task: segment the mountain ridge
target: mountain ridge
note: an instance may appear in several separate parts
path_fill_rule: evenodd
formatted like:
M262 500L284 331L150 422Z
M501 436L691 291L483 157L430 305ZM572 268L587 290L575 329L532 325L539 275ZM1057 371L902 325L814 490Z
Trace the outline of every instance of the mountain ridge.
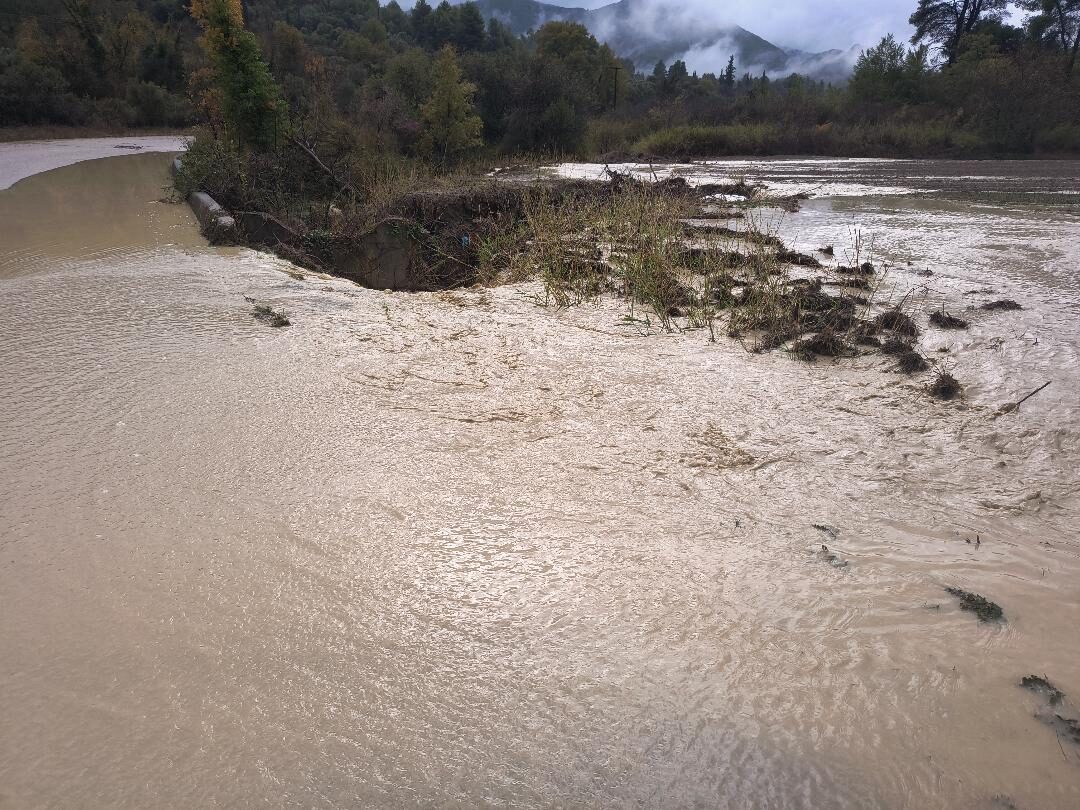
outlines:
M518 35L523 35L551 21L579 22L621 57L633 62L637 70L648 73L657 62L669 63L682 58L691 71L720 73L726 66L729 57L734 55L740 73L765 74L779 76L797 72L826 81L844 81L849 76L853 53L837 50L811 53L781 47L737 25L719 25L706 21L677 4L652 0L619 0L595 9L559 6L534 0L475 0L485 19L497 19Z

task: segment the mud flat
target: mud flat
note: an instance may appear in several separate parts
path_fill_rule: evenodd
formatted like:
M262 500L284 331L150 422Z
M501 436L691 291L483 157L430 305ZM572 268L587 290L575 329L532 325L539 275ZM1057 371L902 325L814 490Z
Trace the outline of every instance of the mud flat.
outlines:
M775 212L786 246L806 254L831 243L841 264L852 230L875 235L874 263L916 307L920 353L950 357L964 396L938 403L923 391L932 378L896 374L881 354L806 363L692 329L642 330L615 297L572 308L539 307L540 283L412 294L369 290L248 249L207 247L187 206L158 203L170 158L145 154L60 168L0 192L0 284L6 319L0 335L0 594L0 802L14 806L475 805L1074 808L1080 795L1080 747L1064 737L1073 707L1018 684L1037 675L1068 701L1080 695L1080 486L1077 217L1068 210L870 195L808 199L799 213ZM1001 607L1004 620L982 621L944 589L977 594ZM273 329L253 318L253 304L289 313L290 327ZM927 319L944 304L970 327L938 331ZM1012 413L995 414L1051 378L1054 384ZM982 311L982 304L1009 298L1023 310Z

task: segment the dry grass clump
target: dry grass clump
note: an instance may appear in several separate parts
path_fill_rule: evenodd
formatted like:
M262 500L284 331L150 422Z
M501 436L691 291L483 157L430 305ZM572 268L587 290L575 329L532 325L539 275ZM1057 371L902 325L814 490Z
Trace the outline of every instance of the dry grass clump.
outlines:
M891 331L899 335L914 337L918 335L919 331L917 326L913 319L905 313L898 307L893 307L880 314L876 317L875 322L880 328Z
M912 343L896 336L889 336L882 344L881 348L883 354L891 356L898 356L912 351L914 347Z
M1010 299L1005 299L984 304L979 308L985 311L1014 311L1021 310L1024 308L1017 302Z
M290 326L291 322L284 310L278 311L267 305L255 305L252 312L255 319L273 328L279 328Z
M688 283L690 274L720 276L716 265L726 268L740 260L735 255L690 254L683 240L683 219L691 209L691 199L677 189L656 189L637 182L621 182L617 193L555 202L545 193L534 194L524 203L522 222L514 240L516 251L510 262L512 278L538 276L544 285L544 301L565 307L611 292L624 296L635 319L637 307L644 307L646 320L656 319L664 328L671 328L671 319L692 312L703 324L712 320L712 307L731 301L730 286L722 282L702 296Z
M967 329L969 325L967 321L957 317L945 311L944 306L941 310L937 310L931 313L929 317L930 323L944 329Z
M837 273L848 275L871 275L875 273L875 268L873 264L868 261L854 267L841 265L836 268Z
M792 348L793 353L799 358L805 360L814 360L817 356L832 357L839 357L854 356L855 352L852 346L841 336L827 329L811 337L796 342Z
M909 375L924 371L929 368L929 363L923 355L913 349L909 349L897 355L897 370Z
M954 587L945 587L946 592L960 600L961 610L973 612L978 616L979 620L985 622L1000 621L1004 620L1004 614L1002 608L997 604L978 594Z
M931 396L938 399L947 401L955 399L961 392L962 388L958 380L950 373L942 369L929 387L928 391Z
M849 338L858 345L879 348L883 347L882 342L878 336L880 331L878 326L871 321L862 320L855 324L849 332Z
M544 282L544 300L564 307L608 292L623 296L628 303L632 322L643 322L636 308L643 307L645 323L657 322L665 328L708 328L714 338L717 319L725 316L728 335L747 340L753 352L776 349L803 338L793 349L797 356L855 356L858 346L878 348L880 326L866 317L871 299L849 293L852 284L829 282L841 288L839 293L826 292L824 278L792 278L790 266L814 267L818 261L785 248L777 236L757 229L752 221L739 231L723 227L687 227L686 217L694 213L692 197L640 183L623 183L619 192L595 200L583 199L555 206L541 195L524 206L524 224L518 236L517 267L530 269ZM871 283L854 278L860 288L871 288Z
M821 262L814 257L792 250L783 249L778 251L777 256L777 260L783 263L814 268L822 268Z

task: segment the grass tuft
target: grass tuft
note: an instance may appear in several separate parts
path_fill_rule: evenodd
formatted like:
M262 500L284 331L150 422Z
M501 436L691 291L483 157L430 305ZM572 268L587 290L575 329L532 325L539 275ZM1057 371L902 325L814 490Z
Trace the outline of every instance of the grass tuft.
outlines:
M874 322L881 328L894 332L899 335L914 337L918 335L919 330L913 319L897 307L893 307L878 315Z
M906 374L915 374L926 370L930 367L927 361L919 352L909 348L909 349L900 353L897 357L897 369Z
M969 325L967 321L957 317L947 312L942 308L931 313L929 317L930 323L944 329L967 329Z
M273 328L280 328L290 326L291 322L284 310L276 311L268 305L256 305L253 309L253 316L259 321Z
M938 399L947 401L954 399L960 395L962 388L957 379L951 374L943 370L938 373L938 375L928 389L931 396Z
M1005 299L983 304L980 308L985 311L1013 311L1022 310L1023 308L1018 302L1009 299Z
M982 622L999 621L1004 619L1003 609L995 603L978 594L954 587L945 587L946 592L960 600L960 605L962 610L974 612Z

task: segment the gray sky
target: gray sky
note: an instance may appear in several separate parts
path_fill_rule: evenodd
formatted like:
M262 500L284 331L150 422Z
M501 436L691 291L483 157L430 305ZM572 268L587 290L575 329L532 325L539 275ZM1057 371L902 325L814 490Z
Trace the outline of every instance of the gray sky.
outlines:
M782 46L817 51L834 48L846 49L854 45L867 46L876 44L885 34L892 33L904 41L913 33L907 21L917 4L916 0L664 0L664 4L680 8L685 13L701 14L702 18L738 25ZM593 8L608 4L612 0L545 0L552 5Z

